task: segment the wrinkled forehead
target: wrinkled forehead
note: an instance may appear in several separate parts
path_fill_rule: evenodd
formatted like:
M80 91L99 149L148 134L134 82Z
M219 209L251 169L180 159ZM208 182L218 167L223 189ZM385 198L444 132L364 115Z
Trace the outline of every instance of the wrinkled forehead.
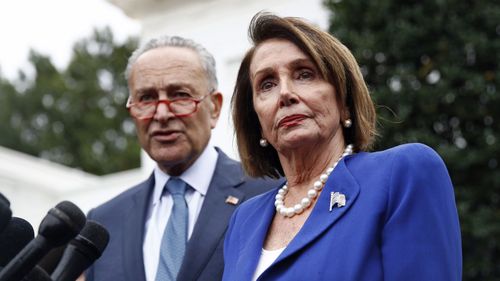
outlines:
M177 47L163 47L161 48L153 49L146 52L139 57L132 67L129 81L129 87L133 88L139 85L160 84L163 86L174 83L177 84L194 84L200 86L208 87L208 76L197 53L193 50L187 48Z
M200 57L194 50L183 47L169 47L162 47L149 50L139 56L132 67L132 73L146 69L157 70L181 68L189 68L193 70L205 72Z
M314 65L313 62L307 54L302 51L299 47L289 40L276 38L278 39L269 39L256 46L253 53L249 67L250 80L253 80L257 74L271 71L276 68L282 66L292 66L299 63L308 62Z

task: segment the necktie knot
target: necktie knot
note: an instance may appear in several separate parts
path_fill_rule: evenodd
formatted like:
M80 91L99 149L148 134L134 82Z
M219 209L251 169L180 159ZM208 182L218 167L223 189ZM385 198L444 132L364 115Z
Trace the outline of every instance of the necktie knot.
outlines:
M171 196L179 195L184 196L184 195L186 191L186 183L182 180L179 178L172 178L174 177L170 178L166 184L166 189L173 195Z

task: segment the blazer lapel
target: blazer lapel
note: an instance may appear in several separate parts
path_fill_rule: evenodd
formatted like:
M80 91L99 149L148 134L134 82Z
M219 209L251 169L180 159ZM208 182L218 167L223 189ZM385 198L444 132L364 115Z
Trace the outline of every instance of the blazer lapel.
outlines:
M219 151L219 156L214 174L211 181L209 188L191 237L188 243L183 263L178 276L177 280L196 280L222 240L230 218L237 205L225 203L228 196L232 196L238 199L239 203L243 201L245 194L239 190L234 188L242 183L244 177L238 165L232 160Z
M274 200L278 190L276 188L276 192L271 193L264 197L259 206L255 208L255 212L258 213L259 220L258 221L257 226L252 225L243 231L242 232L247 234L246 242L238 255L239 257L236 265L239 269L241 280L251 280L257 266L262 250L264 242L268 232L268 229L275 214Z
M151 191L154 184L154 178L152 174L147 181L143 183L143 187L140 192L136 193L133 198L130 206L122 206L129 210L123 219L125 220L123 238L124 267L126 274L127 280L134 281L145 281L145 274L142 247L144 236L144 229L146 213L149 205L149 200Z
M324 188L313 210L301 229L283 252L277 259L274 264L278 263L305 247L325 231L334 225L349 209L354 204L359 192L359 186L346 166L343 158L338 164L326 183ZM346 205L341 208L336 205L330 212L330 198L331 192L338 192L344 194L346 198Z

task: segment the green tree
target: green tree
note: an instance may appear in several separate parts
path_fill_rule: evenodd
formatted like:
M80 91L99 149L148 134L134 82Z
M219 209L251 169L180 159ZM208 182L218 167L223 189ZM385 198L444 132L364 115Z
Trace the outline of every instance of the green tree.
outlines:
M124 107L128 94L127 86L123 74L128 58L137 45L137 39L131 38L122 44L115 44L111 31L107 28L99 31L94 31L92 36L79 42L74 45L72 57L67 67L62 72L55 68L48 57L31 50L29 59L35 73L32 78L21 72L16 80L12 82L0 77L0 141L0 145L36 156L48 159L69 166L79 168L85 171L100 175L137 167L140 163L140 151L135 134L133 123Z
M351 0L340 1L327 0L326 4L332 12L330 31L348 46L357 58L377 106L381 136L376 144L378 150L402 143L416 141L425 143L436 149L446 162L454 185L462 232L464 270L463 275L464 280L500 280L500 170L498 166L500 154L500 99L498 94L500 75L498 65L500 61L500 1L434 0L409 1L387 0L373 1Z

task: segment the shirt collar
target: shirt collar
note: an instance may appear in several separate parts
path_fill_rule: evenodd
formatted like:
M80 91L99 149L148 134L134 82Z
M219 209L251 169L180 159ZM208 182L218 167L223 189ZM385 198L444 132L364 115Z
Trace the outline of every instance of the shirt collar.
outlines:
M193 189L198 192L203 196L205 196L213 176L218 158L218 154L214 146L209 144L205 148L202 153L194 163L185 171L179 176L186 183ZM154 173L155 185L152 200L153 205L155 205L160 201L163 191L163 189L170 176L164 172L156 165L154 169Z

